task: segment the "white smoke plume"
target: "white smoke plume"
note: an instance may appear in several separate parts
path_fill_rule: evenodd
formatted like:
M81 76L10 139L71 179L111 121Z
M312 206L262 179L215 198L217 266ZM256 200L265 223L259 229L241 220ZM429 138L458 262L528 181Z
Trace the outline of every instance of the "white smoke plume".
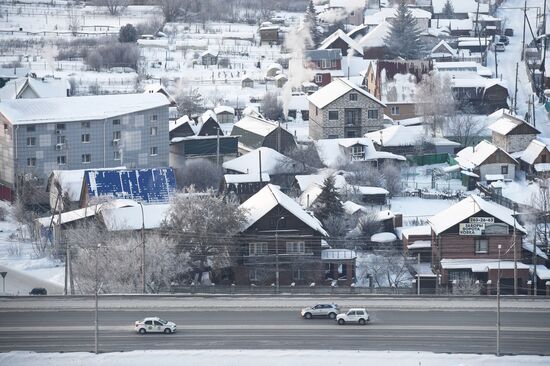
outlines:
M291 56L289 60L288 77L288 81L284 86L282 92L282 98L284 115L287 116L289 104L292 94L293 89L301 89L302 83L313 80L315 73L305 67L305 53L307 46L312 44L311 35L308 24L304 23L297 28L292 28L285 38L285 46L290 52Z

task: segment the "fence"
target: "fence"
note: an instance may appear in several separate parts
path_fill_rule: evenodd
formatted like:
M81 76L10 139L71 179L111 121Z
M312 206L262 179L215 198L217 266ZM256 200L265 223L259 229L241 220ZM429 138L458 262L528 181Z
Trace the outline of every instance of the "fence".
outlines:
M407 161L411 164L417 165L419 166L446 163L449 161L449 154L445 153L440 154L429 154L421 155L407 156Z
M285 286L279 288L279 294L290 295L354 295L381 294L404 295L408 295L416 293L413 288L379 288L363 287L341 286L336 287L326 286ZM275 286L240 286L213 285L209 286L171 286L170 293L175 294L195 294L246 295L250 294L267 295L277 294L277 290Z

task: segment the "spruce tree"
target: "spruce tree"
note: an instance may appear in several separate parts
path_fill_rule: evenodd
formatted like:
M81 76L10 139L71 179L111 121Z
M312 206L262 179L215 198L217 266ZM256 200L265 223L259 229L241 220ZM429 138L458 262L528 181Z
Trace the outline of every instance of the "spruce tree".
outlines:
M343 215L343 209L339 194L335 186L335 178L332 176L328 176L324 181L324 186L322 191L318 197L315 203L314 213L316 217L322 221L324 221L330 216L339 216Z
M321 40L321 35L318 29L318 24L317 17L313 0L310 1L307 7L304 21L308 26L310 31L312 43L312 47L315 48L320 44Z
M442 15L444 18L445 19L450 19L454 18L454 8L450 0L447 0L442 11Z
M400 57L409 60L419 59L423 53L424 47L421 38L421 31L418 27L417 20L413 17L412 13L403 0L399 4L396 15L396 18L390 20L390 27L388 36L384 40L386 44L388 54L392 57Z

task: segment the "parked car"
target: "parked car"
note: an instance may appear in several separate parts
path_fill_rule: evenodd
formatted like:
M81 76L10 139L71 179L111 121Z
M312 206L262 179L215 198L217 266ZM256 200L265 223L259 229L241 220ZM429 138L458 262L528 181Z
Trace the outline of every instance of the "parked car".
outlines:
M148 317L141 320L135 322L135 328L136 332L140 334L153 333L163 333L168 334L172 333L176 331L176 324L162 319L158 317Z
M505 50L505 44L501 42L499 42L494 44L494 50L497 52L504 52Z
M47 290L44 288L38 287L40 288L33 288L29 293L29 295L47 295Z
M346 313L339 314L336 316L336 320L339 325L343 325L347 323L357 323L361 325L365 325L370 319L368 312L365 308L352 308Z
M327 317L331 319L335 319L340 310L337 304L318 304L311 307L305 308L301 310L301 315L303 318L310 319L314 317Z
M514 35L514 32L512 28L506 28L504 34L506 35L504 36L510 37Z

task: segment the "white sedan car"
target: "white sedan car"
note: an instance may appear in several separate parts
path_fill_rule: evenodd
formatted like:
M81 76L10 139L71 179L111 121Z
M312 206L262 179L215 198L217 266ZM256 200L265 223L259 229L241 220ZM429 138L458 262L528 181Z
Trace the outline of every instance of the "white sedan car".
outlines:
M140 334L151 333L163 333L168 334L172 333L176 331L176 324L172 322L166 321L158 317L149 317L142 320L135 322L135 328L136 332Z
M361 325L365 325L370 319L367 310L364 308L352 308L347 313L343 313L336 316L336 320L339 325L343 325L347 323L357 323Z

